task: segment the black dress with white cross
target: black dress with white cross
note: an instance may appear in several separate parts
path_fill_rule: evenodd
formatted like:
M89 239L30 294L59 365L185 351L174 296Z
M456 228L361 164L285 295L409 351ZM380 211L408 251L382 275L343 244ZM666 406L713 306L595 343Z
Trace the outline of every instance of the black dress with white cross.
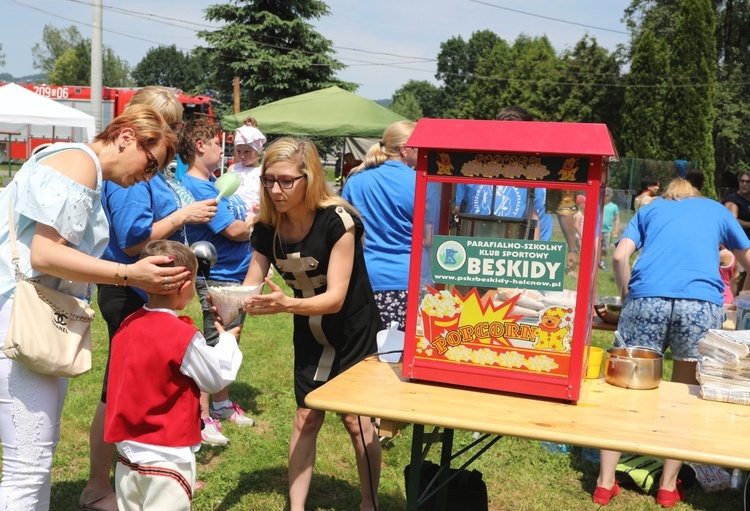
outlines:
M304 398L308 393L369 355L375 353L377 348L376 333L383 328L368 277L361 243L364 230L361 220L341 206L330 206L317 211L312 227L303 240L293 243L284 243L275 235L273 227L263 224L256 225L250 238L253 249L268 257L298 298L312 297L326 291L326 278L331 250L337 241L354 225L355 251L353 268L346 297L341 310L337 313L318 316L294 315L294 361L295 395L298 406L305 407Z

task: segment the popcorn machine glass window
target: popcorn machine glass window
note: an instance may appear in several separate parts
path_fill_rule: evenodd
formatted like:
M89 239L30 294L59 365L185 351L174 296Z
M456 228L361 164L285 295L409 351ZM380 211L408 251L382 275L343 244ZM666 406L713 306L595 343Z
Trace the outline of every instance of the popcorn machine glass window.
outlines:
M607 129L602 125L493 121L421 120L407 145L419 148L412 259L408 296L406 335L403 373L411 378L572 400L578 399L586 349L590 336L600 240L601 208L608 156L615 155ZM553 144L540 142L532 151L533 139L540 130L555 136ZM586 146L593 128L604 141ZM445 136L457 132L462 136Z

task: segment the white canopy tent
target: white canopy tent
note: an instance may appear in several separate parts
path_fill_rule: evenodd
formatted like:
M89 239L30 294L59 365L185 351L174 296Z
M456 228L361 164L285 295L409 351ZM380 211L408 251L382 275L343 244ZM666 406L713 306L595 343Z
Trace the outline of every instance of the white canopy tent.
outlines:
M95 135L95 121L93 116L62 104L54 100L44 97L14 83L9 83L0 87L0 131L11 132L25 132L27 143L31 138L32 126L59 126L75 128L80 128L84 133L79 136L73 135L69 138L77 141L86 142L91 141Z
M9 83L0 88L0 122L16 124L51 125L81 127L87 130L88 142L95 136L95 124L94 117L28 90L14 83Z

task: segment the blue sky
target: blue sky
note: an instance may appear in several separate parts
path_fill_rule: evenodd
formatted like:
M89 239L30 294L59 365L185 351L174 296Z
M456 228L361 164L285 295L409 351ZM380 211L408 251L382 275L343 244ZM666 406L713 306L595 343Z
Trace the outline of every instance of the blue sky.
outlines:
M629 41L621 20L630 0L383 0L375 2L359 0L326 0L332 14L313 23L319 32L334 43L338 59L350 67L339 74L339 78L361 84L357 93L371 99L385 99L410 79L435 82L435 60L442 42L459 35L466 40L476 31L489 29L508 41L514 41L519 34L534 36L546 35L558 51L572 46L586 33L596 38L599 44L611 50L618 44ZM153 46L175 44L180 50L187 51L203 43L194 33L211 27L203 18L203 9L220 1L182 0L131 0L127 3L103 0L103 41L134 67ZM1 29L0 40L6 63L0 70L18 76L33 74L31 47L41 40L43 28L47 23L61 29L75 24L85 37L91 37L92 0L0 0Z

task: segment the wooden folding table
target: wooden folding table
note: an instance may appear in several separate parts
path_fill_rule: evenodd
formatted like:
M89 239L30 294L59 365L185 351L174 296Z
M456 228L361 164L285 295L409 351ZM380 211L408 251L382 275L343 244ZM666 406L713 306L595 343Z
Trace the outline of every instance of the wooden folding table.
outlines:
M407 490L407 511L418 510L418 484L425 424L444 428L449 437L443 445L443 462L450 463L451 436L454 429L621 451L750 470L750 444L746 441L750 427L750 407L701 399L699 386L664 382L654 390L629 390L609 385L604 379L584 380L577 404L535 397L458 387L426 382L411 382L402 376L401 365L380 362L374 357L363 361L309 394L305 401L310 408L382 418L380 419L414 424L410 480Z

